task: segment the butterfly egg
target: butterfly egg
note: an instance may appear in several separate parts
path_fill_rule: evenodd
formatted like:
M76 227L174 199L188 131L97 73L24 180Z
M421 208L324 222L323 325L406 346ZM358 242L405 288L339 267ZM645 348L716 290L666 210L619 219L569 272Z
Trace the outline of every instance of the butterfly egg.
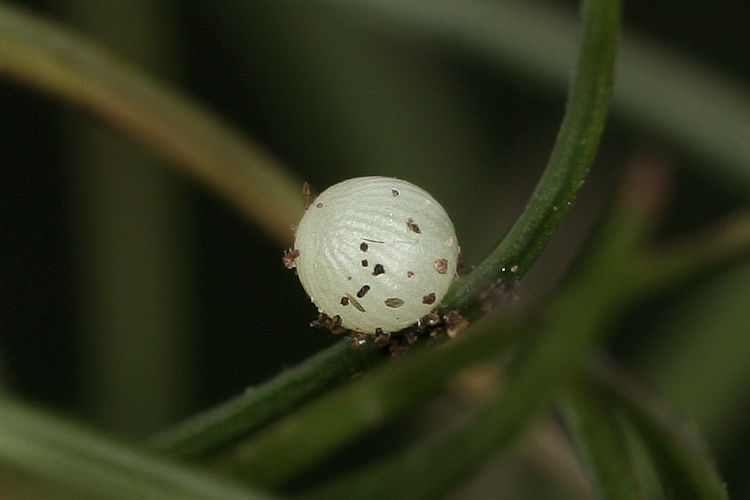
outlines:
M296 269L304 289L321 312L331 317L340 316L342 327L364 333L395 332L415 323L438 305L456 276L459 246L452 223L442 206L428 193L416 185L399 179L384 177L361 177L347 180L329 187L310 204L297 229L294 247Z

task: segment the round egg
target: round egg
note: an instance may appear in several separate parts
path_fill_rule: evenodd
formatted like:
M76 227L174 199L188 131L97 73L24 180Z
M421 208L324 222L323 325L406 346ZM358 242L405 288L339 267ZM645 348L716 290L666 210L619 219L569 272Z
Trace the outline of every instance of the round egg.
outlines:
M321 312L333 318L340 317L342 327L364 333L395 332L415 323L438 305L456 276L459 248L453 225L442 206L428 193L419 187L406 181L387 177L361 177L343 181L328 188L311 203L297 228L294 248L296 269L304 289Z

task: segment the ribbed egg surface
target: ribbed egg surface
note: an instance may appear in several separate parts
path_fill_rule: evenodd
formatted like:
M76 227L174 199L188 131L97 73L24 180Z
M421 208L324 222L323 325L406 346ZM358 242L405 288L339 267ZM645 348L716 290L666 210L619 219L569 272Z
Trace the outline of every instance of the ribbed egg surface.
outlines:
M384 177L362 177L347 180L329 187L310 204L298 227L294 247L299 253L295 260L298 275L305 290L320 311L331 317L339 316L343 327L365 333L394 332L413 324L436 307L445 295L456 274L459 248L453 225L445 211L431 195L414 184L399 179Z

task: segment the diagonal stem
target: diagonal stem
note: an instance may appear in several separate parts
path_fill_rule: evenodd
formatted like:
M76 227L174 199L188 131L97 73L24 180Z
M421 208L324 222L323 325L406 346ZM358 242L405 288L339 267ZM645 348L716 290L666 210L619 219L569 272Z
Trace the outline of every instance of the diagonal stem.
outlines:
M459 309L469 318L475 318L480 314L477 296L497 281L514 282L523 276L542 252L572 204L586 177L598 146L603 129L612 87L615 55L619 31L619 2L611 0L585 2L583 10L584 28L579 58L569 93L565 115L547 167L522 214L494 251L470 274L456 282L444 302L446 310Z

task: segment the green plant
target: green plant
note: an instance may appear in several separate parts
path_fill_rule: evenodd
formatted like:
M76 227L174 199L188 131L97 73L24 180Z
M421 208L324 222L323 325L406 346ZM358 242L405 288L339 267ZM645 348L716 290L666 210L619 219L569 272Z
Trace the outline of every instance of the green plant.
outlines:
M112 442L6 396L0 408L0 473L14 489L73 497L152 498L267 498L280 495L313 498L439 498L455 490L499 452L516 468L525 447L536 447L532 462L541 476L556 479L546 491L606 498L727 498L724 484L698 437L668 407L630 379L618 362L602 354L624 318L643 305L704 285L705 279L735 267L750 254L750 217L742 212L669 244L656 238L671 182L667 167L649 157L634 154L596 228L565 276L532 304L507 303L557 231L578 196L598 148L611 95L620 27L620 3L612 0L584 0L577 62L536 50L523 36L534 18L564 55L571 31L564 14L540 7L505 6L505 22L521 27L505 35L495 8L478 3L435 2L428 10L420 3L360 1L340 3L321 0L290 9L290 20L319 9L330 9L333 24L355 18L365 26L374 18L409 27L412 33L441 34L445 39L496 64L500 62L549 85L561 87L574 67L565 113L548 165L519 217L489 255L453 285L439 312L458 311L466 322L456 338L438 343L421 342L392 362L386 360L384 349L371 344L354 349L345 338L249 392L163 431L135 446ZM155 152L241 210L280 245L288 246L302 207L301 182L257 146L202 109L64 29L5 5L0 5L0 72L6 77L91 112ZM675 100L703 100L691 93L690 77L700 72L687 64L679 67L683 78L672 86L639 75L639 67L658 68L660 54L647 55L626 39L618 79L627 91L614 98L615 109L636 122L662 131L720 165L738 183L747 183L750 154L743 138L725 132L750 128L742 90L721 92L721 99L730 103L711 129L677 115ZM347 447L356 447L379 433L397 436L385 452L366 453L366 463L346 466ZM740 356L724 380L742 381ZM493 233L496 224L473 213L469 218ZM521 483L519 495L534 495L534 479ZM467 212L477 211L463 193L456 194ZM705 370L719 370L716 359L704 359ZM482 176L453 168L455 178ZM273 14L284 3L263 6ZM404 417L418 424L395 425ZM578 456L575 467L566 468L567 461ZM446 400L458 408L445 411ZM737 283L740 295L747 280Z

